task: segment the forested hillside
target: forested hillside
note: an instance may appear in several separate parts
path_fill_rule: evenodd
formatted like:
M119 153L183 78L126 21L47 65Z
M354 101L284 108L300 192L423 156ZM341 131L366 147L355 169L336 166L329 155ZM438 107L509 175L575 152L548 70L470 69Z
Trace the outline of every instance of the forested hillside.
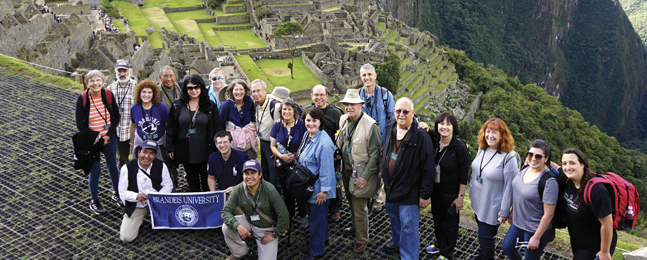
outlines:
M524 155L528 146L534 139L544 139L550 144L552 151L551 160L561 164L560 159L561 151L567 148L574 147L580 149L587 155L592 171L602 173L609 171L616 172L635 185L641 195L641 205L647 205L647 185L647 156L635 150L628 150L621 147L616 139L602 132L595 126L588 123L579 112L568 108L534 84L521 84L517 78L510 78L503 71L493 68L484 68L482 64L475 63L468 58L465 52L453 49L444 50L450 61L456 65L456 70L462 80L470 86L474 95L480 91L484 92L481 108L471 125L462 120L460 126L461 138L467 140L470 145L471 154L475 155L477 146L476 139L479 130L484 122L493 117L501 118L507 123L514 137L517 152ZM643 207L639 222L640 230L647 230L647 207Z
M621 141L647 138L647 77L645 73L647 57L643 44L617 1L611 0L550 1L522 0L487 1L478 0L378 0L378 4L411 25L431 32L439 38L439 43L464 51L475 61L493 65L509 75L518 77L521 84L535 83L552 95L557 96L564 105L580 112L585 119Z
M632 24L636 32L637 32L644 44L647 43L647 0L619 0L619 2L623 8Z

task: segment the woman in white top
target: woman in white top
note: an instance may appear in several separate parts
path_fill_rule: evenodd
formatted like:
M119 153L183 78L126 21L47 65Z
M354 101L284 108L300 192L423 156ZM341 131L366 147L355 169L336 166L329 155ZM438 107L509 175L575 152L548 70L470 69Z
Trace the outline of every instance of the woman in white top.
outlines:
M474 212L478 226L478 235L480 247L479 254L475 259L494 259L495 243L494 239L500 224L508 218L512 202L511 189L512 180L519 172L519 162L518 155L513 151L514 141L509 129L503 120L496 118L490 118L483 126L478 135L478 152L472 164L472 173L470 181L470 190L471 206Z

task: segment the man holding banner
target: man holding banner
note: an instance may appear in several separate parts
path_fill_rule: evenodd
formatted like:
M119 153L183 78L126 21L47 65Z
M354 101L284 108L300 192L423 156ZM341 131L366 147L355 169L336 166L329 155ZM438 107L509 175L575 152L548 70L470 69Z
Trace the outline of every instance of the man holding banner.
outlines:
M120 239L127 243L132 241L137 237L140 227L147 212L149 211L148 206L149 192L171 193L173 187L173 183L166 165L160 160L155 158L158 148L156 142L148 140L141 144L141 149L138 153L138 158L127 162L121 169L119 183L119 195L125 206L125 211L120 230Z
M235 186L233 191L227 200L221 214L224 224L222 228L226 243L232 253L226 260L235 260L245 257L249 250L246 241L250 243L256 242L258 249L258 260L273 260L277 258L278 242L278 237L286 233L289 223L289 214L287 208L275 187L269 182L262 180L261 164L254 160L249 160L243 164L243 182ZM234 216L234 211L239 206L245 214Z

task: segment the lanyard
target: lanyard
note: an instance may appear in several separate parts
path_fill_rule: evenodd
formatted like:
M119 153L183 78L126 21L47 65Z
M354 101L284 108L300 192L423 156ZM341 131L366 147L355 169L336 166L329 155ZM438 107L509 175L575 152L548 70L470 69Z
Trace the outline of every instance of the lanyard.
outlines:
M483 152L482 159L480 163L480 167L479 178L481 177L483 170L492 160L497 153L495 150L494 153L487 163L484 165L483 166L483 162L486 150L483 150Z
M271 100L268 100L270 99L266 97L266 101L267 103L263 109L263 111L259 120L258 113L258 109L256 112L256 118L257 124L259 128L261 127L264 115L267 109L267 107L271 105Z
M108 123L106 117L103 116L96 106L95 101L94 103L94 99L91 94L90 97L90 98L95 109L107 125ZM106 111L106 106L104 103L104 113L108 113Z
M139 167L139 170L143 173L150 179L152 180L151 176L146 172L143 168Z
M444 151L441 156L440 159L436 160L436 164L439 165L447 151L448 150L446 146L443 150L444 150ZM487 164L486 165L487 167Z
M142 132L145 134L151 134L150 128L151 122L150 118L152 118L153 114L153 105L150 110L151 114L151 115L149 118L146 113L145 115L145 110L143 107L143 105L140 105L141 110L142 112L142 116L144 120L144 124L142 126ZM149 130L148 132L145 130L147 125L148 127L149 125Z
M292 134L295 126L296 126L297 121L294 121L294 123L292 126L292 127L288 133L287 126L284 125L283 129L282 133L283 131L284 136L287 136L288 139L286 145L287 145L286 147L289 151L290 149L291 143L293 138Z
M199 103L198 106L197 106L194 114L192 118L191 125L190 123L189 129L195 128L194 127L196 118L199 112ZM187 103L187 107L189 111L190 112L191 112L190 109L189 103L188 105Z
M356 128L364 114L365 113L361 113L360 117L357 120L353 125L350 130L346 138L346 146L349 146L351 141L352 135L354 132Z
M299 159L301 154L307 147L311 142L312 144L312 139L310 136L309 132L306 132L303 139L299 149L297 153L297 158L296 156L297 162Z
M377 110L377 99L378 95L377 94L378 87L376 84L376 89L374 90L374 94L372 95L373 99L372 105L367 94L364 88L362 88L364 95L364 100L365 100L367 105L366 105L369 111L369 116L377 120L377 112L376 112L375 116L373 112ZM380 87L379 93L380 91L380 93L379 97L383 99L382 91Z
M173 97L173 99L170 98L166 90L161 91L165 94L165 95L170 101L172 104L175 100L175 89L177 88L174 88L174 90L170 90L171 93ZM162 88L167 88L164 86L162 86Z
M128 88L123 94L121 98L121 101L117 101L119 102L118 106L123 109L122 105L124 101L126 96L130 90L131 86L130 81L130 79L128 83ZM117 83L118 89L122 86L118 83L118 85Z
M250 197L248 189L245 189L245 193L248 200L254 212L256 212L257 205L259 201L260 197L260 193L262 188L262 180L260 180L259 189L257 190L257 194L256 203L253 203L252 199Z

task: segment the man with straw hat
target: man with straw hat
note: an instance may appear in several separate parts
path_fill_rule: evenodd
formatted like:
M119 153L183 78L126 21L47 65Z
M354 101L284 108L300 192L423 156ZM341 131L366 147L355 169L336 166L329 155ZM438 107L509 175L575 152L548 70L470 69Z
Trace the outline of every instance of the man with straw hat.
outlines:
M353 219L353 226L344 229L343 232L346 236L354 234L356 238L353 252L361 252L365 250L366 246L369 242L368 223L368 210L367 205L368 199L375 194L364 194L360 197L356 196L362 189L375 187L366 187L371 178L379 180L378 174L379 170L381 142L381 135L379 126L374 119L362 112L362 106L364 102L360 97L357 89L349 89L346 94L344 99L339 102L343 104L346 114L342 115L339 122L340 128L336 138L337 145L342 151L342 179L346 195L350 205ZM352 184L353 192L349 189Z

